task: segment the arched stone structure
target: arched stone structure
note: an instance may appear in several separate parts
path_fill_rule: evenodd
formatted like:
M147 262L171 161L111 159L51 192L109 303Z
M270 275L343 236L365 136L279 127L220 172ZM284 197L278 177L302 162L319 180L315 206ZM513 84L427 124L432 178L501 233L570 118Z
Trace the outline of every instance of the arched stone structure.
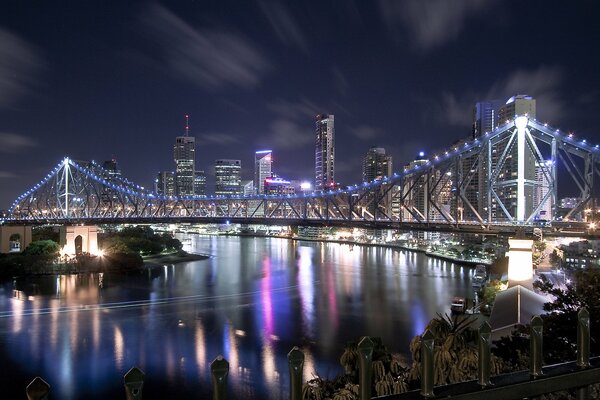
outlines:
M22 251L31 243L32 239L32 226L0 226L0 253L18 252ZM10 238L14 235L19 235L19 246L15 246L15 243L11 244Z
M81 252L94 255L98 255L97 226L64 226L60 228L60 239L59 243L62 248L61 254L76 255L76 248L75 241L77 237L81 237Z

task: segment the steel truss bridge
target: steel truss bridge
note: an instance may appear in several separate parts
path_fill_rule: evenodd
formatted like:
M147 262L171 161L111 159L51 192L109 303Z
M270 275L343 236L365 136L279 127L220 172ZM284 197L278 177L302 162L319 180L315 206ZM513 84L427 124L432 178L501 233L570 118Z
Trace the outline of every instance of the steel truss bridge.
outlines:
M4 223L10 224L139 223L186 222L311 225L477 232L514 232L516 227L532 226L541 215L556 217L558 175L570 178L579 192L577 205L562 219L567 220L584 211L590 202L594 187L594 177L600 174L598 167L600 149L525 116L518 117L474 140L458 142L448 149L426 159L416 160L392 176L329 191L279 196L166 196L147 190L124 178L112 176L95 162L79 162L66 157L38 183L15 200Z

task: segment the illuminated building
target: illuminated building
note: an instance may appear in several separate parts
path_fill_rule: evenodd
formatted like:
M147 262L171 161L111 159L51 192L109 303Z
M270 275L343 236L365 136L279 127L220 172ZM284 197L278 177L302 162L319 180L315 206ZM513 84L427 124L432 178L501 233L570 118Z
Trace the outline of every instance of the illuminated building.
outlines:
M498 114L499 110L502 106L502 102L499 100L484 100L476 103L473 110L473 118L472 135L473 139L480 137L486 133L494 130L498 125L499 116Z
M536 162L536 168L535 173L537 185L533 194L533 208L539 208L536 214L536 217L541 220L547 220L549 221L553 219L553 211L552 196L548 194L550 191L550 182L551 178L546 172L548 168L544 168L539 162ZM552 161L545 161L545 165L552 169Z
M174 160L176 165L175 178L175 186L176 194L180 196L191 195L195 194L194 188L195 172L195 138L189 135L189 131L188 116L186 115L186 120L185 135L176 137L176 142L174 146Z
M169 196L173 196L176 194L175 187L175 176L174 172L170 171L162 171L157 174L157 178L155 180L155 192L159 194Z
M115 158L110 160L108 160L103 163L102 168L107 174L108 175L104 177L109 181L111 181L116 177L121 177L121 171Z
M260 151L256 151L255 156L255 163L254 186L257 194L264 194L264 185L265 179L272 177L272 150L262 150Z
M316 133L315 150L315 190L320 191L335 187L335 172L334 168L335 160L335 138L334 115L320 114L316 116L315 133Z
M217 196L224 195L240 195L242 190L241 185L241 160L223 159L217 159L214 166L215 172L215 193Z
M386 155L385 148L371 147L367 153L363 160L363 167L362 172L363 182L370 182L376 179L380 179L386 176L390 176L392 173L392 158L390 155Z
M254 181L252 180L245 180L241 182L243 196L251 196L255 194L254 189Z
M205 196L206 194L206 176L204 170L199 170L201 171L195 171L194 176L194 194L198 196Z
M536 178L536 158L530 147L525 145L523 149L523 178L525 183L522 194L518 189L518 180L519 168L518 145L513 144L511 149L502 160L503 149L508 144L504 141L498 141L492 148L492 170L497 171L496 192L509 214L519 220L519 201L522 205L521 214L528 216L534 211L533 200ZM536 101L531 96L523 95L518 95L510 98L499 110L499 124L511 121L516 117L523 115L535 119L536 115ZM492 219L508 219L505 213L498 208L495 199L492 197Z
M279 177L274 177L265 179L264 184L264 194L271 195L290 195L295 194L295 188L293 184L289 181L283 179Z

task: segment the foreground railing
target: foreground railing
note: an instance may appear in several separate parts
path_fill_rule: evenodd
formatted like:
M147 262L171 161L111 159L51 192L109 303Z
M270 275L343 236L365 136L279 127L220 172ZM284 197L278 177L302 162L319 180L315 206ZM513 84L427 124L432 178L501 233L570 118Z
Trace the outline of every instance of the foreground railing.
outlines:
M578 312L576 361L543 367L543 320L538 316L533 317L531 321L529 370L499 375L491 377L491 329L487 321L483 323L478 332L478 369L477 380L454 384L434 387L434 336L428 329L421 338L420 389L407 392L378 398L388 400L401 400L442 398L456 400L472 400L481 399L483 395L486 400L514 400L526 397L530 398L559 391L576 389L576 400L590 399L589 386L600 382L600 357L590 358L590 319L587 309L582 309ZM372 383L374 342L368 337L363 337L358 345L359 361L359 400L370 400L372 396ZM290 379L290 400L302 400L304 354L295 346L288 354L288 360ZM227 380L229 372L229 362L219 355L210 365L213 391L213 400L227 400ZM124 375L124 383L127 400L141 400L145 374L139 369L134 367ZM47 400L50 387L42 378L36 377L26 388L28 400Z

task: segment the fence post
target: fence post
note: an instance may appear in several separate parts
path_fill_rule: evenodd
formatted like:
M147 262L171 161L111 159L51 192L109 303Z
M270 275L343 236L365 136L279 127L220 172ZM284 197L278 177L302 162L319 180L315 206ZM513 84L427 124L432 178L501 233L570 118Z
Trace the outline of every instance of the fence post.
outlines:
M543 359L543 322L540 316L534 316L531 321L530 346L530 375L534 378L539 377L543 375L542 369Z
M138 367L132 367L124 376L124 383L126 394L126 400L142 400L142 392L144 381L144 374Z
M359 362L359 377L360 393L359 400L371 400L371 386L372 364L372 357L374 346L374 344L368 336L364 336L358 344Z
M578 313L577 340L577 365L582 368L590 367L589 357L590 359L590 318L589 313L586 308L581 308Z
M304 359L304 354L295 346L288 354L288 363L290 375L290 400L302 400L303 371Z
M577 365L581 368L586 368L590 366L589 357L590 359L590 318L589 313L586 308L581 308L578 313L577 340ZM589 399L589 386L577 388L576 395L576 400L582 400Z
M224 359L222 355L219 355L210 365L211 369L211 373L213 386L213 400L226 400L227 378L229 370L229 365L228 361Z
M26 388L26 393L28 400L47 400L50 389L50 385L46 382L40 377L35 377L29 384Z
M486 321L480 326L479 333L478 351L479 355L478 360L478 382L480 386L485 387L491 385L490 379L491 363L490 349L491 345L491 325Z
M434 341L434 335L427 329L421 338L421 389L420 394L424 397L431 398L435 396L433 391L434 381L434 367L433 363Z

